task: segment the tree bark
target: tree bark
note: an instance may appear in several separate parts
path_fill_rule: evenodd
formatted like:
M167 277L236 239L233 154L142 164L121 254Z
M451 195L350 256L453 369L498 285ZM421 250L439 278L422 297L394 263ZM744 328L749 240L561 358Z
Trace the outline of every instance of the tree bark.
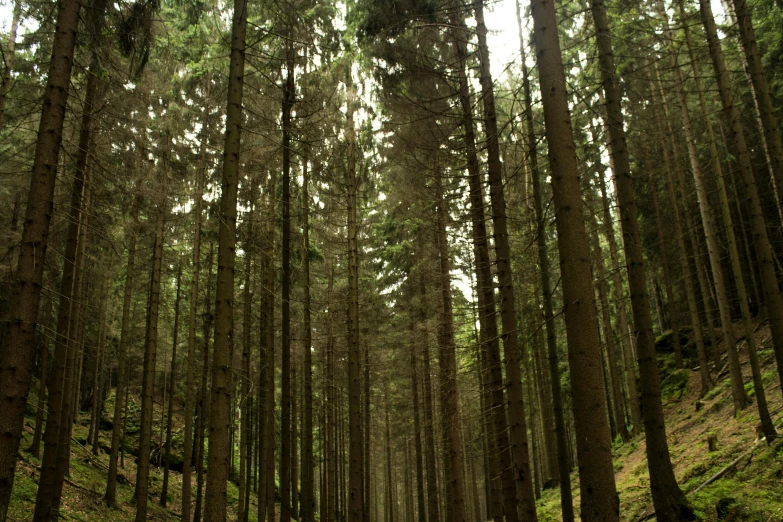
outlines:
M734 104L734 95L724 61L710 5L700 0L700 6L721 99L725 119L729 123L733 153L737 160L750 207L752 233L761 273L764 297L770 319L770 326L779 375L783 378L783 306L766 225L743 129L738 110ZM731 221L731 213L725 188L719 176L719 189L728 236L732 266L739 297L752 371L754 387L763 430L769 444L776 436L776 431L768 410L754 338L754 327L751 319L738 251Z
M126 268L120 338L117 352L118 364L113 419L111 448L106 490L103 502L112 507L116 505L117 470L120 441L123 434L122 420L126 394L126 355L130 332L131 309L130 309L133 290L136 249L137 231L139 223L139 209L141 202L141 196L136 194L131 211L131 223L128 229L128 255Z
M152 440L152 421L154 402L154 390L158 336L158 328L162 263L165 219L167 206L164 195L157 212L155 237L154 242L148 306L142 381L141 414L139 442L138 463L134 496L136 503L135 522L145 522L147 518L151 446Z
M165 507L167 503L168 492L169 472L171 449L171 439L174 396L176 388L177 377L176 370L176 361L180 312L181 285L182 273L182 264L180 260L178 266L176 288L175 309L173 329L172 350L169 376L168 407L166 425L164 468L164 474L160 500L160 505Z
M652 328L652 318L647 290L647 280L633 186L622 111L622 104L616 74L611 38L604 0L592 0L592 12L596 30L603 89L605 93L610 152L614 166L614 180L620 212L630 294L637 346L637 359L639 363L642 418L645 430L646 448L652 496L657 517L664 520L681 521L694 519L693 511L676 481L668 447Z
M13 485L17 455L21 439L35 344L35 333L47 246L53 209L53 202L64 119L69 90L81 1L77 0L60 0L57 5L57 17L46 87L43 96L43 107L39 122L28 200L15 283L12 289L10 322L2 351L3 357L0 363L0 397L4 413L0 418L0 522L5 522Z
M209 474L206 489L205 522L225 522L227 510L227 486L231 448L229 439L231 384L230 354L233 338L234 279L237 209L237 192L239 180L242 111L245 59L245 37L247 25L247 0L235 0L233 13L225 137L221 187L217 281L215 300L215 336L213 352L210 399L210 429L208 459Z
M304 350L303 373L303 407L302 446L302 485L301 516L302 522L314 522L315 516L313 434L313 382L311 310L309 241L309 208L310 204L309 187L308 157L306 153L302 167L302 239L303 243L302 256L303 302L303 346Z
M606 403L604 398L599 335L593 293L589 251L580 190L579 172L568 104L568 97L557 29L557 21L554 4L545 0L532 0L532 11L537 59L552 173L552 180L561 267L567 338L571 376L577 452L580 467L581 515L584 521L619 521L619 504L614 477Z
M346 177L348 220L347 224L348 242L348 330L347 345L348 349L349 437L349 505L348 522L362 522L364 509L362 454L361 401L361 348L359 338L359 262L357 209L358 205L356 167L356 140L354 122L355 96L350 75L350 67L346 81L348 88L346 135L348 148Z
M438 232L437 236L439 257L442 314L440 322L440 346L439 355L440 369L439 374L441 397L441 422L443 426L445 451L449 472L446 476L447 490L452 494L447 500L447 508L451 510L449 521L462 522L466 520L464 477L462 466L459 417L459 397L456 378L456 347L454 338L453 307L451 288L451 264L448 251L447 222L447 211L443 189L443 174L440 172L436 156L436 189L438 224Z
M571 467L568 459L567 436L565 430L565 417L562 400L562 392L560 383L559 360L553 310L553 292L551 286L550 266L545 231L546 225L540 185L541 176L538 165L537 139L535 133L532 106L532 96L526 58L525 45L521 29L521 14L517 0L516 12L520 39L521 64L523 76L523 86L525 97L525 115L529 150L528 159L531 171L535 216L537 227L536 235L543 299L543 318L545 322L548 368L550 381L557 447L557 479L560 485L562 522L573 522L575 518L572 498L570 476Z
M500 309L505 362L506 389L508 401L508 415L510 427L510 439L515 481L519 484L519 516L525 520L537 521L534 495L530 482L530 459L527 440L527 431L519 361L519 347L516 303L514 291L504 189L492 76L490 69L490 57L487 42L487 31L483 14L484 0L478 0L475 5L479 51L480 72L488 164L488 177L492 216L500 300Z
M772 163L771 167L774 177L774 182L777 193L777 201L783 201L783 146L770 90L760 52L758 47L747 0L732 0L733 11L736 16L741 45L748 67L753 89L758 106L764 136L769 152Z
M201 132L199 138L199 154L200 162L197 175L194 212L194 230L192 252L191 279L189 293L188 336L187 347L186 372L186 392L184 408L184 421L181 516L183 521L189 522L191 518L192 476L192 468L194 439L193 428L193 416L196 405L196 382L195 378L196 364L196 330L198 303L201 237L201 220L206 169L206 133ZM202 121L202 130L205 126Z
M282 325L281 406L281 435L280 474L281 520L288 521L291 517L291 462L292 458L291 439L291 382L290 301L291 272L290 257L290 229L291 215L290 211L291 141L292 127L291 123L292 111L295 100L294 60L292 44L289 39L285 45L286 71L285 85L283 89L282 116L283 141L282 146L282 263L281 305Z

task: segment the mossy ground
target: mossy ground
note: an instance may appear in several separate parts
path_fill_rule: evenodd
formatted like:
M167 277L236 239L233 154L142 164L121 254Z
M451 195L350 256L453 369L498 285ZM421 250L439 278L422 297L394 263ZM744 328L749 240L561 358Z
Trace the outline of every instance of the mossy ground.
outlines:
M108 468L108 456L104 450L97 456L93 455L90 448L84 446L89 430L89 415L81 415L74 426L71 450L71 472L64 485L60 516L65 520L113 522L133 521L135 514L135 506L132 502L135 481L136 467L133 455L125 454L125 467L118 470L126 480L117 481L117 508L110 508L103 502ZM15 478L13 494L9 511L9 522L29 522L33 517L41 460L22 450ZM171 472L169 477L168 504L166 508L159 505L163 479L163 469L152 465L151 470L148 509L148 519L157 521L180 520L180 512L182 485L180 473ZM236 509L238 502L238 488L230 481L228 487L229 520L236 520ZM34 422L34 415L29 411L25 420L24 439L21 446L24 450L31 446ZM251 494L249 522L257 522L256 497ZM111 430L100 431L100 447L109 448ZM128 448L135 446L136 436L131 434L126 442ZM113 404L111 395L104 412L112 411ZM160 408L156 406L156 419L160 419ZM104 419L104 426L110 419L107 412ZM192 497L195 501L196 488L194 483ZM36 404L35 397L31 397L29 404ZM158 440L153 436L153 445Z
M683 370L669 374L663 382L664 408L671 456L679 484L691 502L698 520L716 521L783 522L783 441L779 440L771 446L762 441L751 454L746 456L729 473L695 493L697 488L753 446L757 439L758 412L755 400L737 416L733 416L733 406L728 370L724 368L714 388L702 398L699 371L688 371L689 377L684 379ZM621 506L621 520L636 521L653 512L643 434L626 443L615 444L614 465ZM775 365L768 325L757 328L756 336L769 409L778 430L783 438L783 397ZM559 490L551 489L544 492L539 502L540 521L560 521ZM745 382L751 381L746 344L739 345ZM576 473L572 473L572 485L577 513L579 506L579 485ZM707 439L712 435L717 437L718 450L709 452Z

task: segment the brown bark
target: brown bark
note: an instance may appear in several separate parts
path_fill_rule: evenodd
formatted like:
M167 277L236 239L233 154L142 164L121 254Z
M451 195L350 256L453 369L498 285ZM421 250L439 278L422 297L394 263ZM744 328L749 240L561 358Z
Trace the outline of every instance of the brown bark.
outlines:
M180 260L178 264L176 288L175 309L173 329L172 349L169 376L168 401L168 406L166 424L165 447L165 452L163 464L164 470L164 474L160 499L160 505L165 507L167 503L168 492L169 472L171 449L172 424L174 397L177 382L176 365L180 311L181 285L182 273L182 264Z
M425 284L424 273L420 271L419 288L420 299L419 306L419 320L424 330L421 334L421 353L423 365L424 413L424 427L427 497L427 510L429 522L435 522L440 520L439 490L437 484L437 475L435 461L436 451L435 446L432 391L429 346L426 323L427 317L426 288Z
M494 429L489 432L494 434L496 440L491 443L497 447L497 452L489 458L497 460L493 464L494 469L501 470L501 483L504 512L509 521L519 520L518 505L514 469L511 464L511 455L503 395L503 383L494 296L494 289L489 256L488 236L485 219L485 209L480 169L476 149L471 97L466 72L467 61L466 32L463 21L457 20L458 33L454 36L458 61L459 97L463 115L463 124L468 160L468 178L470 193L473 248L476 272L481 344L486 353L489 370L488 376L490 385L494 391L491 395Z
M106 491L104 497L104 502L110 506L116 506L117 469L120 441L122 434L122 423L123 409L127 392L126 387L126 354L130 331L131 310L130 309L133 287L136 250L136 236L138 225L138 218L141 196L137 195L134 199L131 211L131 223L127 230L128 253L126 269L120 337L117 352L118 365L113 418L111 447Z
M732 138L732 149L738 163L750 207L752 233L761 273L764 297L770 319L770 325L779 374L783 378L783 306L765 221L742 125L737 108L734 103L734 95L726 69L710 5L700 0L701 13L707 34L708 43L719 88L725 118L729 124L729 128ZM725 188L719 179L719 187L725 222L728 234L731 259L743 319L759 413L764 433L769 444L776 436L776 431L768 410L754 338L754 327L751 320L743 276L731 219L731 213Z
M18 267L10 305L10 323L4 340L3 357L0 363L0 396L4 413L0 418L0 522L5 522L12 490L17 456L21 439L26 401L29 389L35 342L35 333L47 246L53 209L53 201L62 132L69 91L81 2L77 0L60 0L57 5L57 17L47 82L43 96L43 105L36 142L24 228L18 260Z
M537 519L534 498L530 482L530 459L527 441L527 431L519 361L519 349L516 303L514 291L504 189L492 76L490 70L490 56L486 39L487 29L484 23L483 0L478 0L475 6L479 47L480 75L488 160L488 178L493 224L493 235L495 244L497 277L499 284L500 310L505 361L505 371L512 460L514 464L514 475L519 491L519 514L522 519L535 521Z
M302 522L314 522L315 517L314 461L313 448L313 382L311 309L309 242L309 208L310 204L309 187L308 157L306 153L302 166L302 248L303 310L303 399L302 444L302 483L301 516Z
M145 338L145 348L142 375L141 412L138 459L134 497L136 504L135 522L145 522L147 518L151 446L152 440L152 421L154 402L154 389L158 336L158 326L160 297L161 275L166 209L165 194L157 212L156 225L147 315L147 322Z
M619 521L619 503L615 484L606 404L604 398L599 335L593 293L589 251L581 197L579 173L568 105L568 97L557 29L557 21L554 4L544 0L532 0L532 11L537 59L552 173L552 180L561 267L569 361L571 371L574 418L577 435L576 442L580 470L581 514L583 521Z
M783 146L770 90L760 52L758 46L747 0L732 0L733 11L736 16L741 45L748 67L753 89L758 106L764 137L768 148L771 161L771 169L774 175L774 180L778 201L783 201Z
M193 214L194 218L194 233L193 237L191 275L189 294L188 331L186 367L186 390L184 410L183 458L181 516L183 521L190 521L192 486L193 438L193 416L195 408L196 394L195 383L196 359L196 324L197 318L201 245L201 219L206 168L206 138L203 131L199 137L199 151L200 163L198 171L194 198L195 202Z
M637 359L639 364L642 418L645 431L646 449L653 502L658 519L674 521L694 519L693 511L677 483L672 466L668 447L652 328L652 318L647 290L647 280L633 186L631 176L630 160L625 136L621 97L617 80L611 38L604 0L592 0L592 12L596 29L602 80L606 103L610 151L614 166L614 180L620 212L630 294L637 346Z
M447 211L443 189L443 174L438 170L436 184L438 227L437 239L439 256L441 304L439 356L440 367L439 376L440 383L441 419L444 435L444 452L446 459L448 473L446 474L447 490L450 494L447 498L447 507L450 511L449 521L461 522L466 520L464 481L462 465L459 418L459 397L456 379L456 346L454 337L453 306L451 287L451 264L448 251L447 222Z
M356 140L354 124L355 94L351 82L349 69L347 81L348 89L346 134L348 143L346 181L348 218L347 222L348 244L348 335L347 343L348 353L348 388L349 398L348 402L349 430L349 505L348 522L361 522L364 514L363 472L362 463L361 390L361 348L359 338L359 261L357 209L358 205L356 167Z
M247 0L235 0L233 13L225 137L221 186L217 284L215 299L215 334L211 377L210 404L210 429L208 459L209 474L206 488L205 517L206 522L226 521L227 487L231 449L229 437L231 392L231 364L230 357L233 335L234 277L236 238L237 202L237 192L239 180L242 110L245 61L245 38L247 23Z
M557 474L554 478L559 481L561 497L561 510L564 522L572 522L574 517L570 478L570 464L568 460L567 437L565 430L565 418L562 401L562 392L560 383L559 360L552 302L553 294L551 286L550 265L545 233L545 219L541 191L541 174L538 167L538 158L537 141L535 133L532 108L532 98L524 42L521 29L521 18L519 4L516 10L520 41L521 61L523 76L523 86L525 97L525 114L529 152L528 161L531 168L532 185L535 213L539 268L541 276L541 291L543 295L543 315L546 331L547 357L557 448Z

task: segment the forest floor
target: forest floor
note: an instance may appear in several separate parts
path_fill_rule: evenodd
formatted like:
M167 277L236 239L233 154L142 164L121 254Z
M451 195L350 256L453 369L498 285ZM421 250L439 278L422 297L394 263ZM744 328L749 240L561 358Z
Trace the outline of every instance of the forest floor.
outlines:
M769 445L757 438L758 412L752 385L746 344L741 340L739 347L746 387L752 402L740 415L734 417L730 381L724 355L724 367L714 389L701 398L700 372L690 369L668 372L662 386L668 440L677 480L694 508L697 520L711 521L722 520L730 521L781 522L783 517L783 395L777 373L768 324L757 326L756 332L763 377L770 413L781 437ZM621 519L625 521L655 520L650 490L644 436L639 434L626 443L616 443L614 449L614 464L621 505ZM560 521L559 490L551 489L544 492L539 503L539 519L543 521ZM575 506L578 514L579 484L573 472L572 479ZM730 465L732 465L719 479L699 489L703 484ZM659 366L669 365L668 356L659 356ZM711 436L718 444L711 452L707 441Z
M778 522L783 519L783 436L770 446L757 438L758 417L755 400L738 416L734 418L728 370L724 368L713 390L702 398L698 370L671 370L670 354L659 357L666 378L663 383L664 405L670 449L678 481L694 507L698 520ZM135 473L134 457L127 453L118 486L118 508L108 508L102 500L106 482L111 429L100 430L100 453L96 457L86 446L89 416L85 413L74 426L70 474L64 487L61 516L64 520L115 522L133 520L135 511L132 502ZM625 521L654 520L643 435L638 435L626 443L616 442L614 450L616 476L621 505L621 519ZM41 461L22 450L9 515L10 522L24 522L32 520ZM763 376L771 414L779 432L783 432L783 397L775 365L768 325L762 324L756 330ZM149 520L180 520L181 473L170 473L168 509L158 505L163 478L161 468L151 466L150 499ZM539 504L539 519L543 521L561 521L558 489L545 490ZM29 409L21 448L29 448L32 439L34 412ZM238 492L236 485L229 481L229 520L235 520ZM740 350L746 382L751 383L746 345L742 341ZM579 487L576 473L572 473L572 486L578 515ZM256 521L256 497L251 495L250 522ZM709 479L730 465L730 469L717 480L699 489ZM113 406L111 394L105 408L103 429ZM712 437L718 446L710 452L707 440ZM130 435L125 448L134 447L134 436ZM752 384L745 386L753 400ZM174 441L182 435L175 432ZM28 403L35 404L35 396Z

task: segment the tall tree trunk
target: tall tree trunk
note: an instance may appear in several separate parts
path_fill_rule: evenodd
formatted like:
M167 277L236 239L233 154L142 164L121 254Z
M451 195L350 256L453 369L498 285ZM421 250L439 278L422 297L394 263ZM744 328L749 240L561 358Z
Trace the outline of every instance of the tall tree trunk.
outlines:
M463 117L463 123L468 160L468 178L470 194L473 247L476 272L481 344L487 355L490 385L494 391L491 395L494 429L495 440L493 444L497 446L497 454L489 457L496 460L492 467L501 471L501 483L504 514L510 522L519 520L516 477L511 462L512 457L503 394L503 381L495 305L494 288L489 255L488 234L486 229L484 200L479 162L476 149L471 96L466 72L467 62L467 44L464 23L457 20L455 25L459 30L454 36L458 61L459 96Z
M348 220L347 224L348 244L348 360L349 460L349 490L350 502L347 522L362 522L364 497L363 488L362 451L361 402L361 347L359 339L359 262L357 210L358 206L356 167L356 140L354 124L355 94L350 76L351 72L349 67L346 81L348 88L346 135L348 143L346 180L347 186L347 198Z
M371 378L369 354L369 343L366 336L363 349L364 355L364 376L363 383L364 387L363 394L363 429L364 433L363 448L363 472L364 476L363 485L364 501L363 499L364 522L370 522L370 482L371 478L370 471L370 436L371 414L370 410L371 392L370 380Z
M196 499L193 518L195 522L201 521L202 513L204 462L204 447L206 426L209 416L207 397L207 392L209 377L209 350L214 318L212 310L213 270L214 256L214 243L210 242L207 264L207 285L204 316L202 320L203 329L202 342L202 360L201 385L198 399L196 432L195 436L196 440L194 456L196 464L197 485Z
M0 418L0 522L5 522L12 490L18 452L21 438L35 344L35 333L47 246L53 209L53 202L63 125L68 97L81 2L77 0L59 0L58 5L57 20L52 46L52 52L37 135L27 208L15 283L13 287L10 308L10 323L4 341L0 366L0 398L4 405L4 413Z
M702 18L707 34L708 43L720 92L724 115L728 123L732 139L732 151L737 160L750 207L752 233L756 252L759 261L764 296L768 311L774 349L778 365L778 373L783 379L783 306L770 243L767 234L767 228L756 184L743 129L738 110L734 103L734 95L724 61L711 8L704 0L700 0ZM768 442L772 441L777 435L768 410L754 338L754 327L751 320L737 246L734 237L727 193L719 177L719 188L724 215L724 219L728 234L731 259L738 292L753 376L754 387L763 430Z
M688 253L680 210L680 204L678 200L669 152L667 144L663 143L661 147L664 164L664 170L666 178L666 189L672 211L682 273L685 286L685 290L689 313L700 366L700 373L702 389L700 395L706 394L714 385L709 372L708 362L701 321L699 315L693 276L688 258ZM664 132L659 113L655 111L655 116L658 132ZM651 173L651 190L655 190L655 176Z
M521 27L521 12L517 1L516 11L520 42L521 62L523 77L523 86L525 97L525 117L527 122L528 156L531 171L535 216L537 227L536 237L538 249L538 258L541 277L541 291L543 295L543 316L545 322L548 366L552 396L557 446L557 478L560 485L562 522L573 522L575 518L573 510L573 502L571 490L570 473L571 468L568 460L567 437L565 430L565 419L560 381L559 360L553 310L553 291L551 287L550 266L545 230L546 222L544 214L540 183L541 177L538 166L538 155L532 108L532 100L525 48Z
M46 408L46 393L49 388L47 377L50 357L48 340L50 333L44 336L46 340L41 345L41 355L40 362L41 370L39 382L38 399L36 411L36 416L33 441L28 451L34 458L39 459L41 438L43 433L43 415ZM49 295L45 302L43 314L42 328L48 329L53 332L52 323L53 298L55 285L53 272L49 270Z
M80 147L84 146L83 153L80 151L72 188L72 194L69 212L69 224L61 285L55 346L54 369L50 389L46 428L44 434L44 448L34 518L36 522L58 518L63 483L69 467L71 431L75 393L76 361L79 350L79 312L82 298L83 262L86 240L87 176L86 167L89 132L85 131L83 118L83 127L80 133Z
M123 433L122 424L123 410L127 393L126 386L126 352L129 341L131 313L130 309L133 289L136 249L137 232L139 221L139 209L141 202L141 195L135 195L131 211L131 223L127 230L128 254L126 269L120 337L117 352L118 365L113 418L111 447L106 491L104 497L104 502L113 507L116 503L117 473L118 457L120 442Z
M419 380L416 347L417 343L415 316L413 312L413 295L415 295L415 291L412 287L411 293L410 332L411 330L410 349L411 381L411 386L414 428L414 444L416 468L417 522L427 522L425 496L423 457L421 411L419 393Z
M674 521L694 520L693 511L677 483L671 462L666 433L652 327L652 318L647 290L647 281L630 165L623 120L621 96L618 88L611 38L604 0L592 0L592 12L596 30L603 89L605 93L610 152L614 167L614 181L620 212L629 286L637 347L637 358L639 363L642 418L645 430L646 448L652 496L657 518Z
M484 0L477 0L475 10L479 46L480 78L484 111L484 121L487 143L489 192L492 209L493 229L500 300L500 310L505 361L505 383L508 400L508 413L510 428L511 453L514 466L515 481L519 484L519 514L522 519L536 521L535 501L531 485L527 480L530 476L530 459L527 442L527 432L519 360L519 348L516 303L514 292L504 190L493 82L490 69L490 57L487 42L487 29L484 21L483 8Z
M448 507L451 511L449 521L462 522L466 520L464 478L462 466L459 417L459 397L456 378L456 347L454 338L453 307L451 288L451 264L448 251L447 220L447 211L443 187L443 174L440 172L436 156L436 189L438 224L437 236L439 256L442 314L440 324L440 341L439 360L440 364L441 420L443 426L445 450L449 473L446 477L447 483L447 491L451 491L451 497L447 499Z
M88 438L92 446L92 453L97 456L99 452L99 445L100 422L102 417L104 397L103 387L106 352L105 344L106 340L106 332L112 322L111 318L107 317L108 313L109 303L111 296L110 289L111 281L107 279L103 306L100 331L98 338L98 353L95 370L93 389L93 400L91 416L92 436Z
M552 180L561 267L569 361L571 372L574 419L577 434L576 443L580 468L581 516L584 521L619 521L619 504L614 477L609 429L600 363L601 357L596 311L593 296L589 251L580 190L579 172L569 110L565 79L557 29L557 21L554 4L544 0L532 0L532 11L537 58L552 176Z
M154 389L158 336L158 327L163 249L165 219L167 206L164 195L157 212L156 229L153 250L153 256L148 305L142 380L141 414L138 459L134 497L136 501L136 522L145 522L147 517L152 429L152 421L154 402Z
M426 290L424 272L421 270L419 281L420 300L419 305L419 320L424 330L421 336L421 352L423 364L424 414L424 423L427 493L427 510L429 522L436 522L440 520L440 513L439 492L437 484L437 475L435 461L436 452L435 447L432 390L429 347L428 333L426 324L427 316Z
M247 0L235 0L233 13L225 137L221 187L217 282L215 301L215 338L213 352L210 399L210 429L208 459L209 474L206 489L205 521L210 522L226 521L227 487L231 449L229 439L231 384L230 354L233 336L234 274L235 261L237 208L237 192L239 180L242 110L245 61L245 38L247 23Z
M247 461L252 459L252 452L247 451L252 448L250 436L251 425L250 362L252 317L251 312L253 295L251 291L252 273L253 242L255 238L253 233L255 196L255 184L251 181L249 200L250 209L247 218L247 226L244 249L244 267L245 275L243 295L243 318L240 396L240 465L238 489L238 506L237 514L238 522L246 521L245 510L250 494L248 486L248 468Z
M747 0L732 0L732 4L737 20L741 45L748 67L753 89L758 107L764 135L772 163L771 167L774 175L774 180L778 201L783 201L783 146L770 90L760 52L758 47ZM782 360L778 359L779 365ZM732 128L732 133L736 132Z
M720 261L720 253L714 219L709 203L706 183L698 156L682 77L676 53L672 45L672 40L667 18L664 24L675 80L677 84L677 94L681 112L691 166L695 182L704 231L707 241L707 247L716 290L722 328L728 353L735 414L748 406L748 398L744 388L739 358L736 345L736 336L731 316L726 285ZM665 16L662 3L659 1L657 10Z
M295 100L294 65L294 51L289 39L286 44L286 78L283 90L282 113L283 140L282 147L282 260L281 311L282 318L281 413L280 491L281 503L281 520L289 521L291 517L291 462L292 458L291 439L291 382L290 299L291 274L290 257L290 224L291 220L290 201L292 111Z
M190 522L192 487L193 435L193 417L196 399L195 377L196 365L196 331L199 285L201 234L201 220L206 169L206 136L202 130L199 137L199 153L200 163L197 176L194 212L194 226L189 304L187 353L186 366L186 392L184 410L184 417L182 487L181 517L183 521ZM202 129L206 126L202 123Z
M180 312L182 265L181 260L178 264L175 305L175 311L173 329L172 350L169 377L168 406L166 425L164 468L164 474L160 500L161 506L165 507L167 503L170 460L171 452L171 438L174 397L177 379L176 372L176 361Z
M306 153L302 165L302 239L303 243L302 256L303 302L303 346L304 350L303 371L303 404L302 443L302 483L301 516L302 522L314 522L315 518L314 460L313 449L313 383L311 307L310 280L310 270L309 209L310 205L309 186L308 155Z

